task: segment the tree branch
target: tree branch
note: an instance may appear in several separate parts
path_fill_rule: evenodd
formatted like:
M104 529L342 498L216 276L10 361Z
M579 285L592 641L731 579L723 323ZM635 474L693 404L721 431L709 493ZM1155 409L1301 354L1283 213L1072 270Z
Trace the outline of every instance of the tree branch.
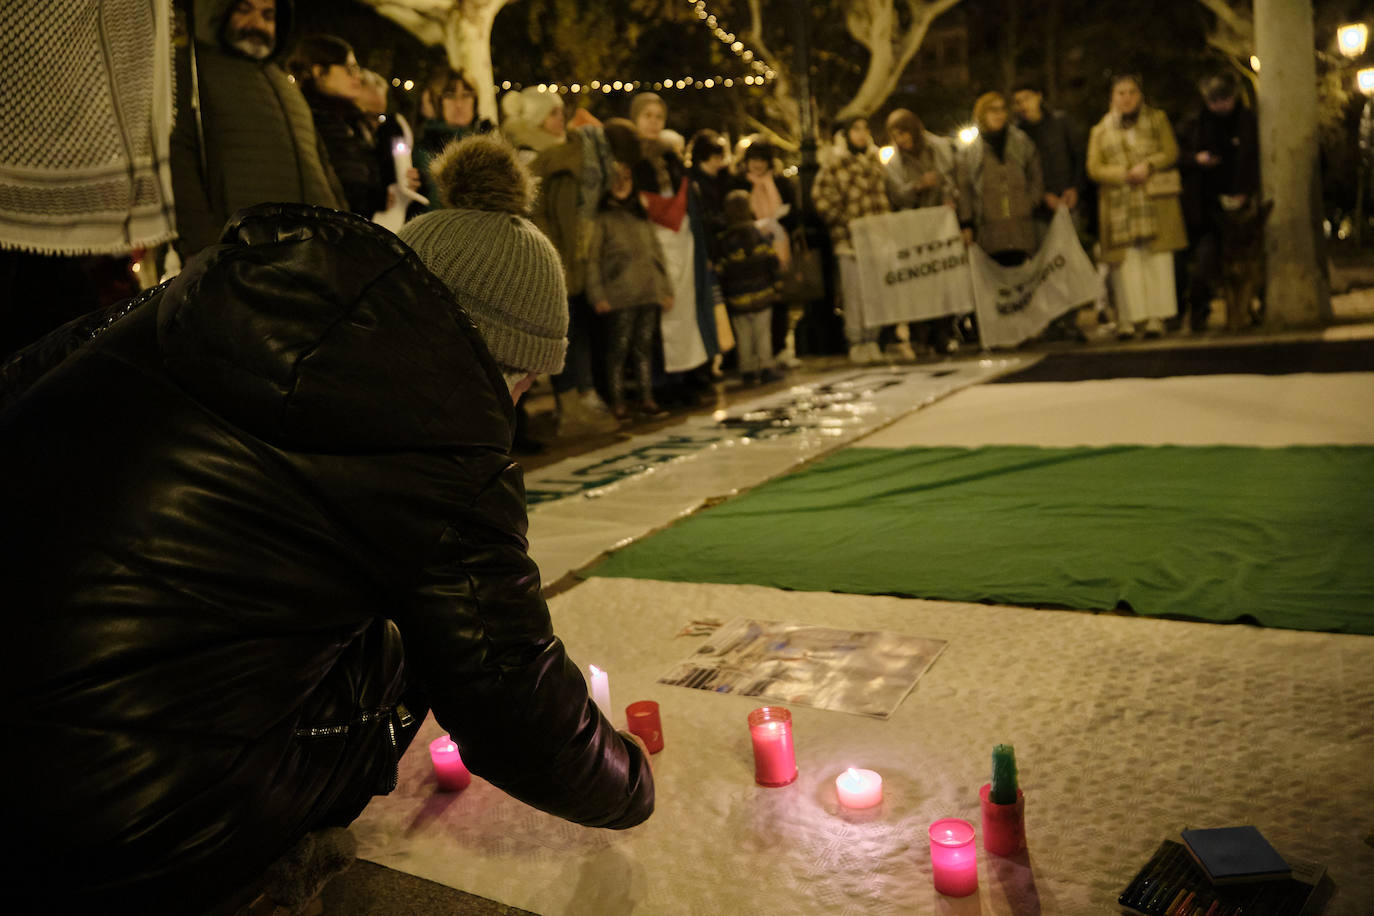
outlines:
M425 4L425 9L418 9L419 3L413 4L398 3L391 0L364 0L365 3L373 8L381 15L395 22L422 42L431 45L442 45L444 41L444 22L446 9L450 4L444 3L435 8L435 4Z
M1216 16L1219 22L1243 39L1248 38L1253 43L1253 20L1225 0L1198 0L1202 5Z

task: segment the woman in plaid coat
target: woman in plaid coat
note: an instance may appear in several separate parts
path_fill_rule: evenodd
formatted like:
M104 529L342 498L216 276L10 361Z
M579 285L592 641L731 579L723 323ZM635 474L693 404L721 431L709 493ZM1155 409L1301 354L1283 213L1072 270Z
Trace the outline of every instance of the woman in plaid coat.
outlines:
M1160 336L1164 321L1177 312L1172 253L1186 247L1187 239L1180 201L1177 142L1164 112L1144 105L1139 78L1126 74L1113 79L1110 112L1091 130L1087 159L1087 173L1099 186L1101 259L1111 266L1112 293L1117 307L1119 335L1126 339L1142 328L1147 336Z
M829 229L839 271L846 337L851 361L857 362L876 362L881 360L877 328L865 329L863 325L863 307L858 270L849 232L850 220L890 211L884 169L878 157L866 117L859 117L840 125L829 157L822 162L811 192L816 210Z

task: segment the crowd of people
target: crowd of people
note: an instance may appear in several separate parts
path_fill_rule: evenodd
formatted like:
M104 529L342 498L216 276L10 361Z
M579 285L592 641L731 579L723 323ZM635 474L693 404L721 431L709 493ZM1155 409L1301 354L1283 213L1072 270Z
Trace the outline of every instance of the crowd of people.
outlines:
M661 416L667 407L694 406L725 371L738 371L743 385L775 381L797 364L794 327L807 298L823 296L805 259L799 187L784 175L778 148L758 134L734 145L710 127L685 137L667 128L668 104L651 91L632 96L626 116L599 120L583 107L569 112L562 95L533 87L504 94L500 128L477 112L477 88L462 70L439 66L414 96L413 110L388 104L386 79L360 68L353 48L337 37L315 34L291 41L274 0L197 0L178 98L179 117L170 142L179 261L213 243L232 212L260 201L295 201L348 210L397 231L407 220L439 206L432 163L455 140L496 131L515 147L541 184L532 218L556 245L564 264L571 319L567 367L553 379L561 435L610 432L629 419ZM1038 86L1024 82L1011 93L985 92L971 107L977 135L967 142L936 135L907 107L893 109L882 124L887 146L880 151L867 116L835 123L810 194L816 216L828 229L836 300L851 360L861 364L946 353L977 339L972 317L915 322L904 328L867 326L849 225L856 218L896 210L947 205L955 209L965 239L1002 265L1020 265L1038 249L1057 210L1065 209L1110 281L1098 317L1107 322L1112 304L1119 336L1156 336L1185 324L1198 331L1207 325L1229 214L1254 212L1258 196L1257 128L1233 77L1224 74L1202 81L1203 105L1175 133L1165 113L1145 104L1140 77L1124 75L1112 80L1109 112L1088 133L1049 105ZM1075 311L1046 328L1045 339L1087 340ZM522 415L518 448L535 450ZM746 214L765 244L743 231Z
M747 385L776 381L796 362L793 326L802 310L797 251L803 246L800 195L774 145L760 135L746 136L733 149L718 131L704 127L689 138L667 128L668 103L652 91L633 96L626 117L598 121L584 108L569 116L563 96L534 87L505 94L500 128L476 116L476 89L462 72L442 67L420 92L413 182L434 206L430 162L447 144L470 134L497 131L516 147L543 187L533 216L564 258L572 320L568 368L554 380L562 433L606 432L629 418L662 416L665 406L694 405L727 366ZM951 206L966 239L1006 267L1024 263L1043 242L1055 213L1062 207L1105 269L1119 337L1156 336L1184 325L1199 331L1207 325L1219 270L1223 213L1253 211L1258 199L1257 129L1234 78L1224 74L1201 82L1202 107L1175 132L1163 111L1145 104L1140 77L1125 74L1112 80L1109 111L1087 136L1066 114L1050 109L1038 85L1021 83L1010 96L986 92L972 105L976 136L964 143L933 134L910 108L892 109L883 123L887 148L880 150L867 117L837 123L811 190L815 213L828 228L849 357L860 364L951 352L977 335L970 317L914 322L904 329L868 327L848 224L856 218L908 208ZM315 37L302 42L293 65L350 208L364 215L381 208L392 178L388 137L368 151L364 141L388 116L375 106L368 125L350 131L341 118L343 100L364 95L352 51L338 39ZM1086 341L1074 310L1051 323L1045 339Z

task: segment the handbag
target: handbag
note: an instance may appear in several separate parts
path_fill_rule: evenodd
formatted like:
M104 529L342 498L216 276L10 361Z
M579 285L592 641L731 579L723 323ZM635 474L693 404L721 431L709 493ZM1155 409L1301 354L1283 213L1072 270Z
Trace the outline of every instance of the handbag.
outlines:
M805 239L804 231L799 230L794 235L791 263L788 270L783 273L781 295L785 301L804 303L824 297L825 293L823 265L820 252L808 245Z
M1180 195L1182 190L1181 173L1176 167L1162 171L1151 173L1145 183L1145 192L1148 197L1164 197Z

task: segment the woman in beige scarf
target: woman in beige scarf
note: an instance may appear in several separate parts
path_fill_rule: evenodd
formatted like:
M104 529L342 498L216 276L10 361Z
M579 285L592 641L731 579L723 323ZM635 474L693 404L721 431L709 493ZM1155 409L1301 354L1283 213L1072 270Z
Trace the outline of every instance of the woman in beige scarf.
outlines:
M1111 110L1091 131L1087 159L1087 173L1100 187L1101 259L1110 265L1112 292L1117 308L1119 337L1129 338L1142 328L1147 338L1162 335L1165 320L1177 312L1172 253L1187 246L1180 199L1177 165L1178 147L1165 113L1144 105L1139 78L1123 74L1112 81Z

